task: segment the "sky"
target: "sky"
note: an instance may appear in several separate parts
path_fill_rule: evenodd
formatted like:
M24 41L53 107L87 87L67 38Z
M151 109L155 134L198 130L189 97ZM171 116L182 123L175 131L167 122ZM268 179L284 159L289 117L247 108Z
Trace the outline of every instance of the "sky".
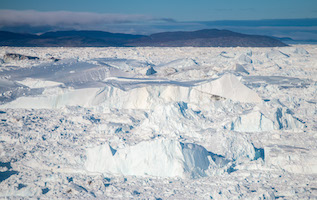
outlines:
M261 26L257 25L257 20L269 19L275 20L279 23L287 23L287 21L280 19L306 19L308 18L317 19L317 0L154 0L41 0L0 0L0 30L5 30L23 32L42 32L56 30L74 30L72 29L99 30L139 34L147 34L164 31L185 30L196 30L204 28L222 28L240 31L246 33L263 33L281 37L298 37L303 34L304 38L317 39L317 28L316 21L303 21L294 25L295 22L289 22L286 28L283 24L278 30L278 26L272 26L272 22L262 23ZM215 24L202 23L209 21L218 21L220 20L229 20L233 23L221 23ZM235 23L244 20L253 21L253 25L242 23ZM307 25L300 30L298 27L303 22Z
M21 10L52 11L64 11L83 12L102 13L125 14L148 15L157 18L171 18L180 21L203 21L226 20L230 20L234 19L238 20L271 19L308 18L317 18L317 0L0 0L0 9Z

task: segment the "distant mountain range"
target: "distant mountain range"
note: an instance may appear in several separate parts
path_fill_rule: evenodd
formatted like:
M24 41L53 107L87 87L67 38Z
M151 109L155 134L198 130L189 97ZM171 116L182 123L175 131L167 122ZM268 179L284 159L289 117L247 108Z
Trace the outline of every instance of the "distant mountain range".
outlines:
M0 31L0 46L6 46L33 47L141 47L139 46L145 47L149 46L156 47L238 47L236 46L245 47L277 47L288 46L276 38L266 36L242 34L226 30L210 29L204 29L206 30L192 31L164 32L153 34L148 36L144 35L137 35L105 32L101 31L65 31L49 32L39 35L15 33L4 31Z

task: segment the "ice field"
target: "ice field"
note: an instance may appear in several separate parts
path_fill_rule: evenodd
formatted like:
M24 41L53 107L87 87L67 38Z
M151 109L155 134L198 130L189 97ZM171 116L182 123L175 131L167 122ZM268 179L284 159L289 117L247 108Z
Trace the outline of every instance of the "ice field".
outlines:
M0 198L17 199L41 198L48 199L237 199L317 199L317 45L295 45L290 47L272 48L129 48L26 48L0 47ZM25 55L30 57L8 56L8 53Z

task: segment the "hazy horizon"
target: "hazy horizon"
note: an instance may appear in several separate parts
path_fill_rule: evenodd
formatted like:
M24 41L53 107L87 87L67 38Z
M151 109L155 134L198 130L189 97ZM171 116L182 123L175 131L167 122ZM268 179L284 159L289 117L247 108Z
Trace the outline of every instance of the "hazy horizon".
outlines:
M208 1L204 0L188 1L169 1L165 0L159 1L150 1L138 0L134 1L120 0L115 1L111 0L107 1L96 0L92 1L78 1L70 0L65 2L60 0L54 1L45 1L31 0L27 1L15 0L5 0L0 3L0 30L24 33L41 33L51 31L74 30L98 30L103 31L146 35L154 33L169 31L188 31L213 28L230 30L241 33L267 35L277 37L289 37L296 40L317 40L317 2L312 0L303 1L295 0L284 0L276 1L270 0L263 2L255 2L250 0L240 1L229 0L223 1Z

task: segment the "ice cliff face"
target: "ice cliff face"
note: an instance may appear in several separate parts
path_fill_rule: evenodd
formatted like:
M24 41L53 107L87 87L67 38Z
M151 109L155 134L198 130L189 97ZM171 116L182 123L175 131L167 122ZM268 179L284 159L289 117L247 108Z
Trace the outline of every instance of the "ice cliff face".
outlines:
M265 116L265 115L258 111L251 112L240 116L235 119L235 120L231 122L230 126L227 126L232 130L240 132L260 132L264 131L283 130L291 130L295 131L302 130L305 126L302 122L295 118L286 110L282 108L277 108L276 112L275 113L275 117L271 120Z
M210 161L212 161L206 149L199 145L188 143L182 143L175 141L158 139L151 141L145 141L133 146L129 146L124 148L115 150L107 144L91 148L87 150L87 160L85 166L88 171L93 172L98 172L108 174L143 176L176 177L182 177L180 178L206 176L205 172L209 167Z
M230 129L233 130L241 132L250 132L267 131L271 131L275 129L274 124L275 123L266 117L261 113L257 111L256 112L252 112L238 117L236 120L231 123L231 125Z

